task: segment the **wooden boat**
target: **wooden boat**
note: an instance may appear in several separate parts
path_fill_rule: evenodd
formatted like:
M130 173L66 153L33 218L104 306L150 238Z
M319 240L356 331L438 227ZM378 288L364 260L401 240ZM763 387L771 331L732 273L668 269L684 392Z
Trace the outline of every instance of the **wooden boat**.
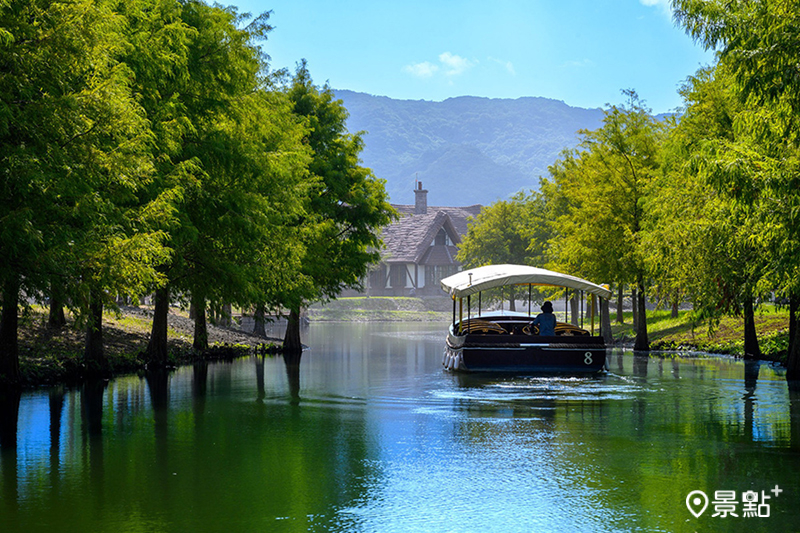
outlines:
M606 359L606 346L602 334L595 335L594 327L598 297L608 300L612 293L606 288L576 277L539 268L521 265L493 265L463 271L442 280L440 285L453 299L453 320L448 332L443 360L444 369L459 372L567 373L592 373L604 370ZM509 286L520 287L544 286L562 287L588 297L591 314L590 329L563 322L556 322L555 335L539 336L529 304L528 314L508 311L498 311L482 314L478 304L477 316L473 316L471 301L473 295L477 295L480 303L480 292L490 289ZM464 307L466 298L466 318Z

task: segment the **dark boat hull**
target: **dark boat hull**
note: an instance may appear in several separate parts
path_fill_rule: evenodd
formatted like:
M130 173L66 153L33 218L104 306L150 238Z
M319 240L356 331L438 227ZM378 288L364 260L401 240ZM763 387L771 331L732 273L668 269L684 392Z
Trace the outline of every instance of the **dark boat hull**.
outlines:
M466 335L458 336L449 334L442 364L448 370L462 372L503 372L526 373L595 373L605 369L606 355L605 345L602 337L588 336L558 336L550 337L528 336L499 336L489 337L478 335Z

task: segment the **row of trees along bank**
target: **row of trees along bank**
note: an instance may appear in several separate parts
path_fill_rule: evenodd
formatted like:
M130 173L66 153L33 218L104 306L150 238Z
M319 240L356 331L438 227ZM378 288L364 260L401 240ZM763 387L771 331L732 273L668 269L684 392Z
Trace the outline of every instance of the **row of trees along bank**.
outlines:
M565 151L536 191L493 204L476 217L461 247L459 257L468 267L495 262L517 262L547 266L591 279L633 287L637 305L635 349L648 350L645 296L672 303L691 301L697 319L716 321L724 314L744 315L745 357L760 356L754 321L756 303L775 294L791 305L787 379L800 381L800 343L797 336L800 289L800 42L800 12L793 1L729 2L718 0L678 0L673 2L677 19L702 45L719 50L715 65L701 69L680 88L685 105L679 116L656 121L633 90L625 91L625 104L607 107L602 128L582 132L579 147Z
M296 325L301 305L334 296L343 287L357 285L369 264L377 260L378 230L395 217L381 181L359 164L362 139L345 128L346 111L328 87L315 87L303 61L293 77L270 70L261 46L270 30L268 13L252 18L235 10L192 0L81 0L36 2L11 0L0 7L0 292L3 301L0 322L0 377L11 383L19 380L18 309L31 298L51 301L51 321L57 327L67 304L86 326L86 366L103 371L102 310L119 294L134 296L155 293L155 309L147 356L152 365L167 363L167 305L177 297L191 300L196 313L195 348L207 348L206 308L226 303L258 310L288 308ZM285 348L300 349L299 328L289 328Z

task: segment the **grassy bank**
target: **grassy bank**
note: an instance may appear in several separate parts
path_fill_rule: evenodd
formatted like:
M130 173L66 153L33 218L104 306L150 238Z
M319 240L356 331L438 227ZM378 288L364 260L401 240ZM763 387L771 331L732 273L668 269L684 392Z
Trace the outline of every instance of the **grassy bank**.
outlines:
M724 317L718 325L711 327L707 324L692 324L690 311L680 311L678 318L672 319L669 310L648 311L648 336L653 350L692 350L739 356L743 356L744 336L743 317ZM785 362L788 348L788 332L789 316L788 309L778 309L772 306L763 306L755 315L756 328L763 357L774 361ZM620 344L632 344L635 334L632 323L632 313L624 313L625 324L612 323L613 336ZM612 314L612 321L617 317Z
M55 330L47 327L47 310L37 305L26 310L20 318L19 331L20 369L24 386L77 382L86 375L87 370L83 362L83 354L85 338L83 329L77 326L73 317L67 314L67 325ZM172 309L169 316L168 337L168 364L176 366L202 360L230 359L255 352L265 352L273 350L275 346L270 340L223 328L219 328L209 325L209 349L200 353L192 348L193 332L193 322L180 310ZM145 307L124 309L119 313L105 311L103 321L104 353L107 361L106 375L142 372L146 367L145 352L149 338L152 320L152 310Z
M667 310L648 311L648 332L652 350L689 350L743 356L743 319L739 317L724 317L719 324L711 327L707 324L696 324L692 322L691 311L680 311L677 318L673 319ZM309 318L313 321L449 321L452 317L452 303L446 298L432 299L377 297L356 297L339 299L322 306L313 306L309 311ZM788 347L788 310L765 305L756 314L756 327L762 352L765 359L784 362ZM632 312L626 312L623 324L612 322L612 331L617 343L624 346L632 346L635 335L632 323ZM617 317L613 312L612 319Z
M445 297L432 299L405 297L354 297L350 298L341 298L323 305L312 306L309 310L309 318L313 321L345 321L349 322L386 321L446 321L451 319L451 301Z
M20 365L25 385L29 386L80 380L87 373L82 361L84 334L69 317L67 326L58 330L46 328L46 309L34 307L24 312L20 322ZM743 319L727 316L714 328L692 323L690 311L681 311L677 319L671 318L669 311L653 311L648 313L648 331L652 350L690 350L741 356L743 349ZM452 318L450 302L445 299L431 300L415 298L344 298L323 306L311 307L309 314L311 321L434 321L447 322ZM179 365L201 360L229 359L250 353L271 351L279 340L256 337L240 331L209 326L210 350L200 353L192 349L193 322L180 310L172 308L169 318L168 340L170 364ZM149 338L152 311L146 307L124 309L121 313L108 312L104 316L104 344L109 374L135 373L145 369L144 353ZM756 315L756 325L763 357L770 360L785 362L788 345L788 311L765 306ZM612 325L613 334L619 345L632 345L634 335L631 313L625 313L625 323Z

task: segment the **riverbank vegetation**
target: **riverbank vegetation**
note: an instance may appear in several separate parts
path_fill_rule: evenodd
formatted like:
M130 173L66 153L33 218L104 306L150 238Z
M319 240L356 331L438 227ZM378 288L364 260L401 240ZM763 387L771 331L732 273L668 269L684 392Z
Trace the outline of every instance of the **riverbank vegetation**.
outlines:
M370 264L379 259L379 229L394 218L382 181L358 163L363 139L345 129L346 110L327 87L316 87L304 61L293 75L270 69L264 46L270 29L268 12L255 17L197 0L83 0L36 2L10 0L0 10L0 298L0 381L19 383L21 312L34 301L50 305L47 326L56 332L66 327L65 307L84 331L80 365L104 373L112 366L104 326L109 308L155 295L143 359L150 366L170 365L170 305L178 300L193 311L192 347L198 354L210 349L207 314L225 314L231 305L252 310L258 325L271 310L289 310L286 349L300 350L300 309L313 302L333 299L343 288L358 286ZM680 115L657 121L634 90L626 90L624 104L608 106L601 128L582 132L579 147L562 153L536 191L493 204L480 213L462 244L459 257L466 266L503 262L535 264L612 284L621 310L623 297L630 293L634 311L628 319L619 310L616 327L622 336L632 320L634 347L646 351L658 340L649 301L679 317L679 304L692 304L686 323L724 330L729 317L740 317L743 356L758 358L771 339L757 329L758 316L766 302L776 301L787 307L787 378L800 381L800 315L800 79L797 68L799 13L785 2L732 3L719 0L675 0L676 19L701 45L719 50L717 62L691 76L681 89L685 104Z
M513 262L544 266L612 285L620 308L624 293L633 297L634 348L644 351L652 347L653 315L646 314L648 301L673 310L669 314L677 317L679 304L691 303L690 323L723 330L731 317L741 317L741 352L748 358L760 357L765 346L784 345L784 337L760 336L756 324L759 307L774 300L785 306L787 379L800 381L800 340L798 336L800 292L800 86L797 63L800 17L793 5L783 2L732 3L719 1L674 0L676 21L703 46L719 51L715 64L701 69L680 88L685 105L678 115L658 121L633 89L624 91L625 103L608 107L600 129L580 132L581 142L575 150L566 150L541 181L539 190L490 205L473 221L458 258L469 267L496 262ZM624 315L618 315L617 331L623 331ZM513 212L514 226L504 223ZM487 234L495 241L487 248Z
M80 321L80 316L67 311L63 328L48 327L49 311L45 306L29 305L20 316L19 339L20 384L28 387L59 383L76 383L85 378L97 375L99 369L92 369L85 357L85 328ZM166 366L170 367L202 361L229 360L250 354L263 355L279 352L279 339L269 338L244 332L238 329L210 323L207 329L209 347L201 352L193 348L194 323L186 311L172 307L168 314L168 355ZM105 310L103 316L104 364L103 372L109 375L142 372L152 367L146 355L153 314L153 306L122 306L115 310Z
M308 313L309 319L313 321L359 321L363 322L378 321L448 321L452 318L451 301L447 298L383 297L347 297L337 299L323 305L316 305L309 308Z
M382 182L359 163L362 139L345 128L346 111L328 87L315 86L304 61L293 76L270 69L263 46L270 29L268 12L255 17L195 0L83 0L35 2L11 0L0 8L0 289L0 381L20 382L19 312L34 301L50 304L49 328L65 328L65 306L86 332L81 364L104 374L111 367L103 327L106 308L154 293L154 307L144 359L150 366L169 365L169 309L175 300L191 305L195 324L192 345L199 353L209 349L207 314L234 305L253 309L259 317L273 309L289 309L293 317L307 301L328 299L345 287L357 286L370 263L378 260L379 229L394 218ZM284 345L300 350L299 334Z
M26 387L76 382L92 374L84 358L85 330L70 311L65 314L66 326L56 329L48 326L49 310L43 306L31 305L21 314L19 331L20 383ZM227 360L241 356L271 354L280 351L280 340L243 331L241 327L207 324L209 348L201 353L193 348L194 323L186 311L172 306L168 314L168 366L194 363L198 361ZM670 310L649 310L647 316L652 349L658 350L717 353L740 357L744 354L742 334L743 317L725 316L710 330L708 324L694 323L692 311L682 310L674 318ZM322 306L314 306L307 311L312 322L339 321L438 321L445 325L452 319L448 300L425 300L417 298L343 298ZM106 371L111 374L145 372L149 366L145 351L149 340L153 310L152 306L122 306L117 310L105 310L103 316ZM763 359L785 363L788 347L788 309L764 306L755 314L755 324L761 343ZM631 311L625 311L623 323L612 326L616 346L631 347L635 336Z

